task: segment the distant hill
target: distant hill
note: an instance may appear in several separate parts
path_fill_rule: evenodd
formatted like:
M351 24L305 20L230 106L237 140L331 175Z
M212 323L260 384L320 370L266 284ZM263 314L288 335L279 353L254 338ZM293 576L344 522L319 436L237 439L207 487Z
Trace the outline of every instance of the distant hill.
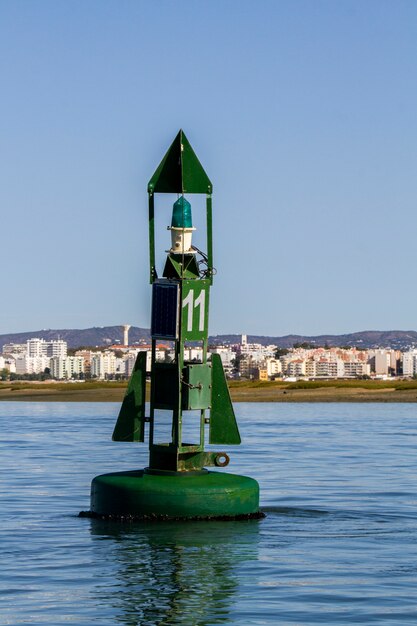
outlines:
M417 343L417 331L397 331L365 331L341 335L322 335L316 336L288 335L279 337L275 336L266 336L248 335L247 339L249 343L258 343L264 345L274 344L283 348L289 348L298 343L307 343L319 346L346 346L362 348L367 348L390 347L394 349L405 349ZM210 337L210 343L231 345L241 341L241 335L218 335Z
M31 338L39 338L47 340L60 339L67 341L69 348L75 348L81 346L104 346L116 343L123 343L123 326L109 326L105 327L96 327L85 329L46 329L27 332L7 334L0 335L0 347L2 350L3 345L9 343L24 343ZM142 341L149 342L150 338L149 330L132 326L129 332L129 344Z
M279 347L290 348L296 343L308 343L320 346L353 346L365 348L390 347L396 349L405 349L413 345L417 345L417 331L396 331L365 331L341 335L302 336L304 335L268 336L248 335L248 342L265 345L274 344ZM104 346L123 342L123 326L107 326L84 329L48 329L0 335L0 350L6 343L24 343L28 339L36 337L50 340L59 338L65 340L70 348L74 348L82 346ZM150 342L150 330L132 326L129 332L129 343L133 344L137 342ZM241 339L241 334L210 336L209 340L211 344L218 344L229 345L239 343Z

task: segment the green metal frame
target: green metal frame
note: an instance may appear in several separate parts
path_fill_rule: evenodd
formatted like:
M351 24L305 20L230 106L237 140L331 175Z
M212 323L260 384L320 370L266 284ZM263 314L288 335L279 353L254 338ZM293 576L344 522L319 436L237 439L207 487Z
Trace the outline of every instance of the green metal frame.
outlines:
M144 417L146 361L138 358L112 438L122 441L144 441L144 422L149 421L150 468L154 470L188 471L201 470L204 466L227 465L228 457L225 452L208 452L204 450L206 424L209 424L209 440L211 444L240 444L240 437L220 357L213 354L211 362L207 361L208 341L209 291L213 281L212 205L212 184L182 130L180 130L148 184L149 204L149 239L150 283L154 283L157 278L155 263L155 193L206 194L206 217L207 269L201 278L193 255L168 253L163 280L174 281L179 284L179 301L176 313L179 331L175 344L175 358L173 364L165 365L156 362L156 337L152 337L150 417ZM156 409L166 409L172 411L172 436L170 442L161 444L154 441ZM198 443L183 442L183 412L189 410L200 410L200 437ZM203 362L198 364L184 362L185 342L198 342L202 344Z
M183 131L180 130L171 145L149 182L148 187L149 223L150 283L153 283L157 276L155 264L155 242L154 197L155 193L198 194L206 194L206 236L207 240L208 276L212 285L213 267L212 230L212 184L191 146Z

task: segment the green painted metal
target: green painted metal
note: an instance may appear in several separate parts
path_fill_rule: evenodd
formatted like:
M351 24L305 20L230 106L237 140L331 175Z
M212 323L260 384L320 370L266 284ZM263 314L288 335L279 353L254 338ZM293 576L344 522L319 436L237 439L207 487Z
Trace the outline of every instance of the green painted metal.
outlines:
M181 333L183 341L203 341L208 339L209 295L210 280L206 279L198 280L183 280L181 286Z
M172 443L158 443L151 446L149 468L153 471L163 470L176 472L201 470L206 467L223 467L229 464L229 457L226 452L212 451L204 451L199 445L187 444L183 444L179 447Z
M185 410L207 409L211 407L212 387L211 364L191 364L183 367L183 377L182 408Z
M207 276L210 281L210 285L214 284L213 283L213 255L212 232L212 199L209 194L206 199L206 220L207 242Z
M149 202L150 272L152 283L156 278L154 240L154 193L181 193L173 208L171 227L180 228L192 228L191 205L184 196L185 192L206 194L206 221L207 253L200 253L207 268L200 272L195 253L180 254L168 253L161 281L166 280L167 286L173 282L179 286L179 300L178 311L172 311L170 315L175 316L178 330L175 336L175 358L171 364L155 363L155 340L172 340L173 335L164 337L160 331L153 338L151 382L150 431L149 436L150 464L152 468L167 467L177 469L212 464L214 457L204 453L205 425L209 423L210 441L240 444L240 438L221 362L215 358L213 371L207 361L209 302L209 290L213 280L212 207L212 185L182 130L180 130L148 184ZM182 442L183 412L189 410L200 410L200 439L195 449ZM172 441L162 446L154 440L156 410L170 410L172 414ZM192 367L184 362L185 343L200 342L203 349L202 363ZM164 309L163 301L158 309L158 320Z
M140 471L115 473L96 477L92 482L91 511L99 515L123 515L143 517L231 517L257 514L259 505L259 487L255 480L245 477L206 471L205 467L225 467L229 461L228 453L221 451L204 450L207 424L210 444L235 445L241 441L220 356L213 353L210 361L208 353L208 328L210 287L213 281L212 222L212 185L184 134L180 131L149 183L149 235L150 281L153 285L152 341L149 415L145 417L146 367L146 353L139 353L113 434L115 441L144 441L147 422L149 426L149 469ZM181 254L168 251L162 278L158 278L155 261L154 193L181 193L173 208L171 227L185 230L175 233L175 245L181 248L180 241L187 242L187 252ZM207 254L191 246L192 229L191 206L183 196L185 192L206 194L206 222ZM183 440L183 421L188 411L187 419L195 419L199 426L198 441ZM157 436L161 413L170 416L171 434L168 441L160 441ZM170 343L173 353L170 361L158 362L156 356L156 341ZM201 348L201 363L186 359L186 348L198 344Z
M220 355L214 353L211 360L213 377L212 382L213 388L210 418L209 444L228 444L236 445L241 443L241 440L229 391L227 385L221 360Z
M212 184L192 148L183 131L180 130L148 184L148 193L176 193L180 194L189 193L212 193Z
M144 442L145 416L146 373L146 352L139 352L137 356L135 364L113 433L112 437L113 441L134 442Z
M256 481L248 477L216 472L198 473L191 472L150 474L142 470L113 473L98 476L92 481L91 496L91 512L102 515L174 518L189 518L232 517L257 513L259 509L259 487Z
M148 203L149 225L149 245L150 267L150 282L151 284L156 280L157 276L155 262L155 249L154 214L154 198L153 194L149 194Z
M178 254L170 254L167 258L163 273L163 277L172 279L185 278L190 278L194 279L199 278L199 271L197 262L194 254L186 254L182 255Z

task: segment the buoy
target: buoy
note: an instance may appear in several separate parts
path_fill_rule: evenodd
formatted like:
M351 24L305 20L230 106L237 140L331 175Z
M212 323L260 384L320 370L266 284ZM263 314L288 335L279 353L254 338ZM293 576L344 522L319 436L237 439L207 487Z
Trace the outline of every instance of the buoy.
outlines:
M262 517L259 507L259 485L253 478L206 468L223 468L229 464L229 455L223 451L217 452L205 450L206 429L209 444L227 446L240 444L241 440L220 356L208 353L208 329L209 293L214 274L212 247L212 184L181 129L148 184L149 218L150 280L152 286L152 304L151 327L152 346L150 371L147 371L146 352L139 352L134 367L113 433L113 441L144 442L147 430L149 442L149 466L143 469L105 474L94 478L91 487L91 510L80 514L111 519L233 519ZM179 195L173 207L171 223L171 243L161 278L158 277L155 261L154 197L160 193L174 193ZM206 194L206 253L191 245L193 232L191 205L184 194ZM156 432L160 411L168 411L172 424L170 441L157 441ZM199 440L192 443L183 441L183 418L195 419L199 432ZM161 341L173 347L168 359L164 361L157 359L157 345ZM186 359L190 346L200 346L198 360ZM147 416L145 398L148 377L150 381L150 407Z

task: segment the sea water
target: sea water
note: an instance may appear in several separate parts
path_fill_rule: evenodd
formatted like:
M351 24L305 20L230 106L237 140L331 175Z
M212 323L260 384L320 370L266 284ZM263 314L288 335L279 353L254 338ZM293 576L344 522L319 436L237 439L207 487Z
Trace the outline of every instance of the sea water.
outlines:
M273 624L287 625L336 624L417 624L417 406L412 404L235 404L244 445L226 448L232 459L227 471L249 475L259 480L265 520L225 522L171 522L122 524L76 517L79 511L88 510L90 482L95 475L109 471L146 467L147 445L111 443L110 437L119 406L108 403L4 403L0 403L0 565L0 624L150 625Z

